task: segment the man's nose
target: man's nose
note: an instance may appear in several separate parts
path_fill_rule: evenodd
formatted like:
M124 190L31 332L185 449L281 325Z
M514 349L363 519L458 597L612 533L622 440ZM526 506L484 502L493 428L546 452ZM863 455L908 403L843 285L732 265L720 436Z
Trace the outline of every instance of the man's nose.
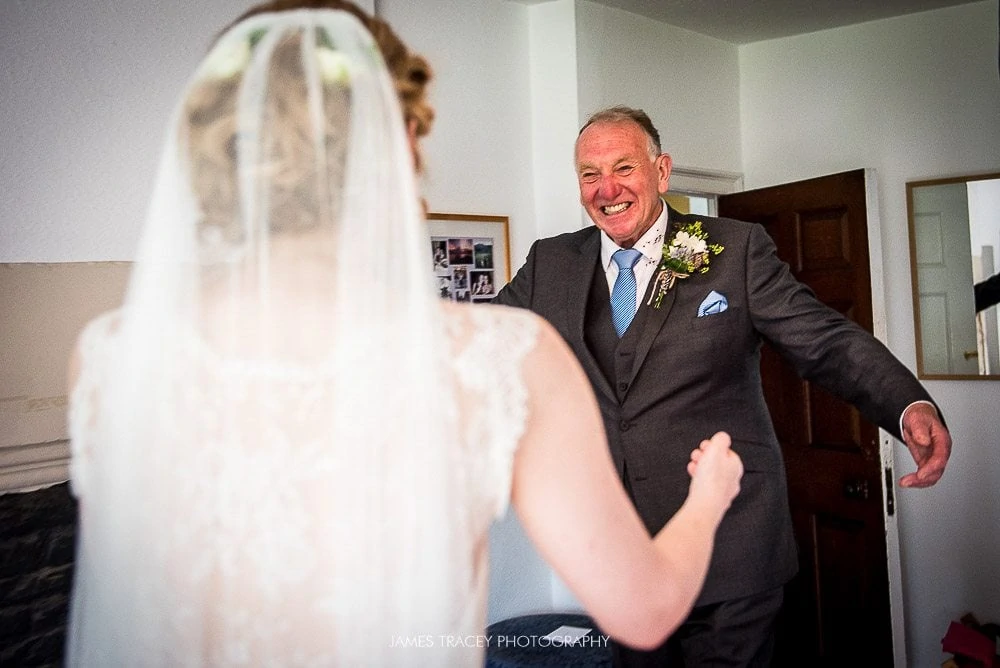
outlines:
M598 188L598 194L602 199L609 200L616 198L621 193L621 187L613 175L601 176Z

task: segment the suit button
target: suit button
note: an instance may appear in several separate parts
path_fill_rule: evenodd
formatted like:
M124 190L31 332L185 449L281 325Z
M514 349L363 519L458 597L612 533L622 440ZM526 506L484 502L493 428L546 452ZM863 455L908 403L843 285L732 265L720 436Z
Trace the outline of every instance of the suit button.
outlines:
M629 385L627 382L621 382L618 384L618 388L620 392L624 392L628 389Z
M621 431L626 431L630 429L631 425L627 420L621 420L619 426Z

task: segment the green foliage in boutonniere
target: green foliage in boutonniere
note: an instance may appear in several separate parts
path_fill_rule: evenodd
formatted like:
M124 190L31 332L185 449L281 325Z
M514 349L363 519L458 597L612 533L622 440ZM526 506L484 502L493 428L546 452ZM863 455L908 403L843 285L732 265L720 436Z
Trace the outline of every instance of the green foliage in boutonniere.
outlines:
M703 230L701 220L686 224L674 226L674 233L670 240L663 245L662 258L654 279L654 286L648 304L656 308L660 308L664 296L673 286L677 278L685 278L696 272L705 273L709 270L710 256L719 254L725 249L722 245L707 243L708 234Z

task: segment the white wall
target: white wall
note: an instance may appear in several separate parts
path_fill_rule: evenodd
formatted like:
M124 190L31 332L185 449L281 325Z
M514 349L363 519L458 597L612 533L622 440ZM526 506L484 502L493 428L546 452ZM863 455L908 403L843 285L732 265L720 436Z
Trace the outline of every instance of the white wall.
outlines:
M255 3L249 0L224 0L160 4L106 0L71 3L43 0L0 3L0 58L4 64L4 95L0 97L0 152L17 158L0 161L0 262L34 262L131 260L167 119L181 89L216 31ZM431 93L439 118L425 147L428 169L423 181L429 205L435 211L510 215L515 248L534 239L528 71L528 7L502 0L461 0L413 3L402 0L382 0L379 9L411 47L429 57L437 76Z
M741 124L744 173L747 189L862 167L877 170L887 311L888 345L911 369L915 369L915 350L904 183L911 180L996 171L1000 168L1000 80L997 63L997 3L988 1L740 47ZM929 381L924 384L941 405L954 439L954 453L944 479L931 490L897 490L908 656L910 666L940 665L942 657L940 642L950 621L971 610L982 621L1000 621L1000 580L994 567L1000 556L1000 466L1000 384L995 382ZM914 469L911 457L901 445L895 451L897 477Z
M738 48L731 44L585 0L577 1L579 105L582 121L601 108L621 104L644 109L660 132L662 145L678 166L730 172L741 172Z
M131 259L168 114L188 75L193 69L214 33L250 4L243 1L192 3L183 11L152 3L99 0L77 3L43 0L39 2L0 2L0 62L4 62L0 116L5 120L0 129L0 184L0 262L45 262Z
M503 0L435 0L431 2L414 2L407 0L380 0L379 11L414 50L426 56L436 73L431 95L437 114L434 128L424 145L427 170L423 178L425 195L432 211L499 215L511 217L512 271L519 267L535 234L531 152L528 7Z
M553 236L585 225L585 216L579 204L579 193L573 162L573 151L580 121L577 46L576 0L555 0L536 5L530 9L529 18L531 41L531 80L533 139L533 166L535 182L535 200L538 238Z

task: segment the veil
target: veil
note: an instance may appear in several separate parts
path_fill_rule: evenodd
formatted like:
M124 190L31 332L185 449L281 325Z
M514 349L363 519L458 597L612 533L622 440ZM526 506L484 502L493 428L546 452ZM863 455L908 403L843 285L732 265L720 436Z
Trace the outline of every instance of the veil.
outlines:
M459 472L454 390L442 344L445 334L429 267L428 246L399 99L378 47L359 20L345 12L305 10L260 15L241 22L222 36L187 85L171 121L130 284L116 322L105 323L113 344L104 367L84 366L71 419L75 486L80 486L83 515L68 653L72 665L291 663L330 665L404 664L392 647L404 639L449 632L465 583L474 579L462 541L466 486Z

